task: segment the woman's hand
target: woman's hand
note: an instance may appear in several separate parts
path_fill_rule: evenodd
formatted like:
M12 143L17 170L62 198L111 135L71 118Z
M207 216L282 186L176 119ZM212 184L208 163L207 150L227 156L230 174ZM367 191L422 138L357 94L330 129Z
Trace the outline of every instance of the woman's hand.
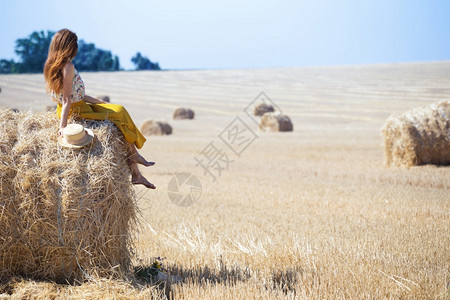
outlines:
M86 94L83 100L86 102L94 104L108 104L108 102L98 99L95 98L87 95Z

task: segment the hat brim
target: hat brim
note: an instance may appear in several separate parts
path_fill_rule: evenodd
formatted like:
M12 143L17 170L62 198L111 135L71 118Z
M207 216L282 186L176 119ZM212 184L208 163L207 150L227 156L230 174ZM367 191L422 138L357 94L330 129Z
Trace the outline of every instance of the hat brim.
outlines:
M66 141L63 137L58 137L58 143L62 146L68 148L81 148L89 144L93 141L94 135L92 130L88 128L84 128L86 132L85 138L81 143L75 144L71 144Z

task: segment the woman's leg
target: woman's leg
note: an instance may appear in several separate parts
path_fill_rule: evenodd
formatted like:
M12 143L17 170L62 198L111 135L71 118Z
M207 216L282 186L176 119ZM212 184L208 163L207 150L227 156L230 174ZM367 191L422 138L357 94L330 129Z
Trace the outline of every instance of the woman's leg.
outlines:
M130 167L132 172L132 184L141 184L148 188L152 189L156 189L156 186L149 182L140 172L136 163L130 163Z
M156 162L151 162L146 160L144 157L139 154L134 144L129 144L129 160L133 163L137 163L143 165L147 167L149 166L153 166L155 163Z
M156 189L156 186L149 182L140 172L137 164L139 163L145 166L151 166L155 164L154 162L149 162L146 160L138 153L136 148L134 144L129 144L129 152L128 163L131 169L132 177L132 183L135 184L142 184L148 188L155 189Z

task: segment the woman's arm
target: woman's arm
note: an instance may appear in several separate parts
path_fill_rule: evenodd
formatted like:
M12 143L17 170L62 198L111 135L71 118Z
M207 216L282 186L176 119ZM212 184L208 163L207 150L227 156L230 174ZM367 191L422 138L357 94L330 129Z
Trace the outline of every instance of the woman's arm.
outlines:
M67 126L67 122L71 104L70 102L63 102L61 113L60 129L59 132L61 136L62 134L62 130Z
M85 101L89 103L96 104L103 104L107 103L107 102L97 99L87 95L85 95L84 100Z
M72 84L75 73L73 64L69 62L64 66L62 71L63 75L63 93L62 106L60 126L59 134L62 135L62 131L67 125L68 118L71 105Z

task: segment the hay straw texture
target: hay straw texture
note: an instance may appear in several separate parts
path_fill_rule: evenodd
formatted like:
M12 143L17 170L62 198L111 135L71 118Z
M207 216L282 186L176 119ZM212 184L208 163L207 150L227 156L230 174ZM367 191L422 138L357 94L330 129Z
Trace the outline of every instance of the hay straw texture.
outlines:
M390 116L386 121L382 129L382 133L384 138L384 145L386 164L398 166L411 166L427 164L447 165L450 164L450 102L446 101L420 108L416 108L402 114Z
M136 198L129 179L130 171L126 162L127 146L117 128L110 121L95 122L69 121L79 123L93 130L96 137L90 145L81 149L63 148L57 144L58 120L54 113L15 113L8 109L0 109L0 280L4 280L16 275L37 278L51 279L58 282L87 279L90 275L107 276L123 275L128 273L130 265L131 232L136 223Z

